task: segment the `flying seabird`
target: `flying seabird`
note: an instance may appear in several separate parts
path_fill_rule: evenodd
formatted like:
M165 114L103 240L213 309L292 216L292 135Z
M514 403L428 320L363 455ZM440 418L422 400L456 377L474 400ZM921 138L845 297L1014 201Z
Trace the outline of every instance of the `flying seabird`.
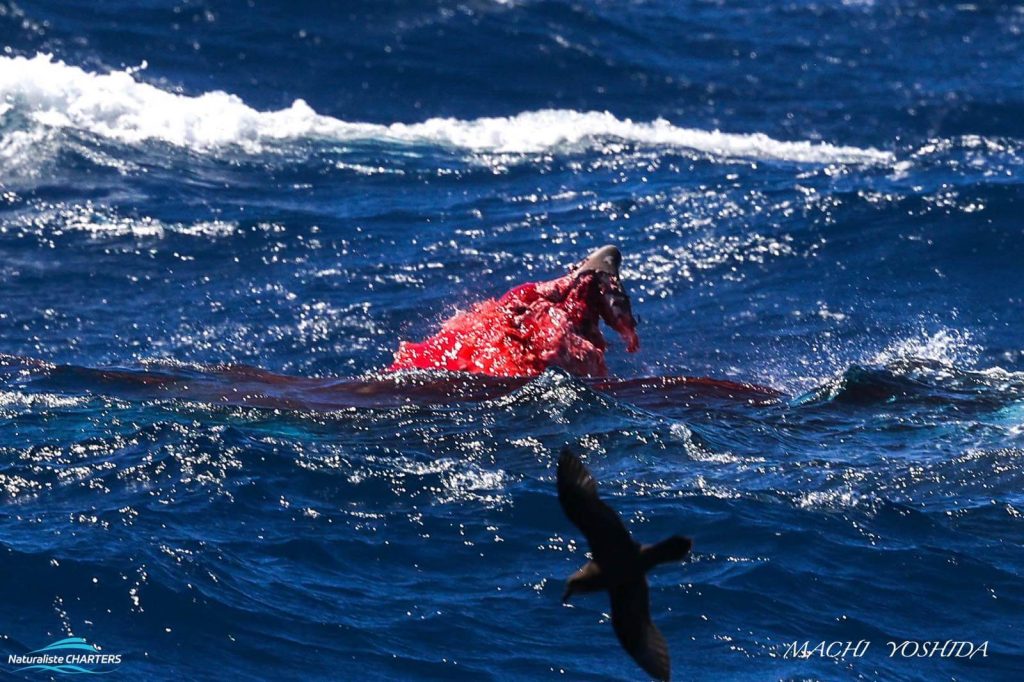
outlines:
M606 589L610 596L613 628L622 646L647 673L657 680L670 680L670 662L667 644L662 634L650 620L649 592L646 573L657 564L684 560L690 553L692 542L690 538L675 535L654 545L642 545L635 541L617 513L598 498L596 481L577 456L566 447L559 458L557 473L558 498L567 517L586 537L593 558L568 579L562 601L567 604L573 592L592 592Z

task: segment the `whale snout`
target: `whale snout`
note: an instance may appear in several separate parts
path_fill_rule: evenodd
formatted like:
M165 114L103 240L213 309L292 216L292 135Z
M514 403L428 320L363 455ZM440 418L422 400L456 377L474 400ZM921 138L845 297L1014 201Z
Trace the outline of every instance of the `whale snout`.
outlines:
M595 250L590 254L580 263L575 272L577 274L589 271L603 272L610 275L617 277L621 268L622 258L620 250L615 245L605 245Z

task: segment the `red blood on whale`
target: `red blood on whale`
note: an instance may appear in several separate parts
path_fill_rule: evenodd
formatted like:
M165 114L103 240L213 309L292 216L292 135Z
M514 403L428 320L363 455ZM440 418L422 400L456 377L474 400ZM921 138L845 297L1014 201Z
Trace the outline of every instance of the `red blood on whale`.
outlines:
M601 318L626 339L628 352L635 352L639 345L629 299L619 281L617 259L608 271L587 269L586 263L573 273L551 281L521 284L498 299L487 299L445 321L438 333L422 342L402 342L388 370L433 369L482 373L494 376L534 376L555 365L575 374L600 377L608 375L604 355L606 344L599 327ZM622 258L613 248L616 259Z

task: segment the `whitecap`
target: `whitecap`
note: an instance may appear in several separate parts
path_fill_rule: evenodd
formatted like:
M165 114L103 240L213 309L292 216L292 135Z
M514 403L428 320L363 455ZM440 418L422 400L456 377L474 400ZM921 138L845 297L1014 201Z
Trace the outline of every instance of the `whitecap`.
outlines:
M304 138L317 138L346 143L364 141L449 147L472 153L530 154L584 147L600 147L610 140L652 147L691 150L718 157L758 159L819 164L893 163L891 152L821 142L776 140L762 133L731 133L679 127L664 119L638 123L607 112L550 109L477 119L433 118L417 123L376 124L346 121L316 113L303 99L295 100L290 107L275 111L258 111L234 95L219 90L195 96L174 93L136 79L138 69L96 73L55 60L49 55L0 58L0 101L21 112L36 125L52 129L72 129L127 143L157 140L200 152L233 145L256 154L268 143Z

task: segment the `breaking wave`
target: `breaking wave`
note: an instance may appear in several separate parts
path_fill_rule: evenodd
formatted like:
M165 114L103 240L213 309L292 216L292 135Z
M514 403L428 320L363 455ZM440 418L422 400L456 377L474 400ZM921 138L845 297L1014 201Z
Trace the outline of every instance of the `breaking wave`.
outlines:
M41 54L31 58L19 57L0 58L0 121L19 112L39 127L79 130L129 144L156 140L199 151L234 145L255 154L269 143L302 138L317 138L340 142L376 141L394 144L442 145L474 153L530 154L576 147L594 147L610 140L643 145L693 150L721 157L819 164L841 163L860 164L893 163L892 152L808 141L780 141L761 133L741 134L678 127L661 118L647 123L619 118L609 112L551 109L523 112L512 116L471 119L434 118L418 123L377 124L347 121L316 113L303 99L295 100L290 107L276 111L257 111L233 94L217 91L191 96L173 93L136 79L137 67L103 74L90 72ZM6 132L0 146L7 156L26 148L22 138L32 135L22 130Z

